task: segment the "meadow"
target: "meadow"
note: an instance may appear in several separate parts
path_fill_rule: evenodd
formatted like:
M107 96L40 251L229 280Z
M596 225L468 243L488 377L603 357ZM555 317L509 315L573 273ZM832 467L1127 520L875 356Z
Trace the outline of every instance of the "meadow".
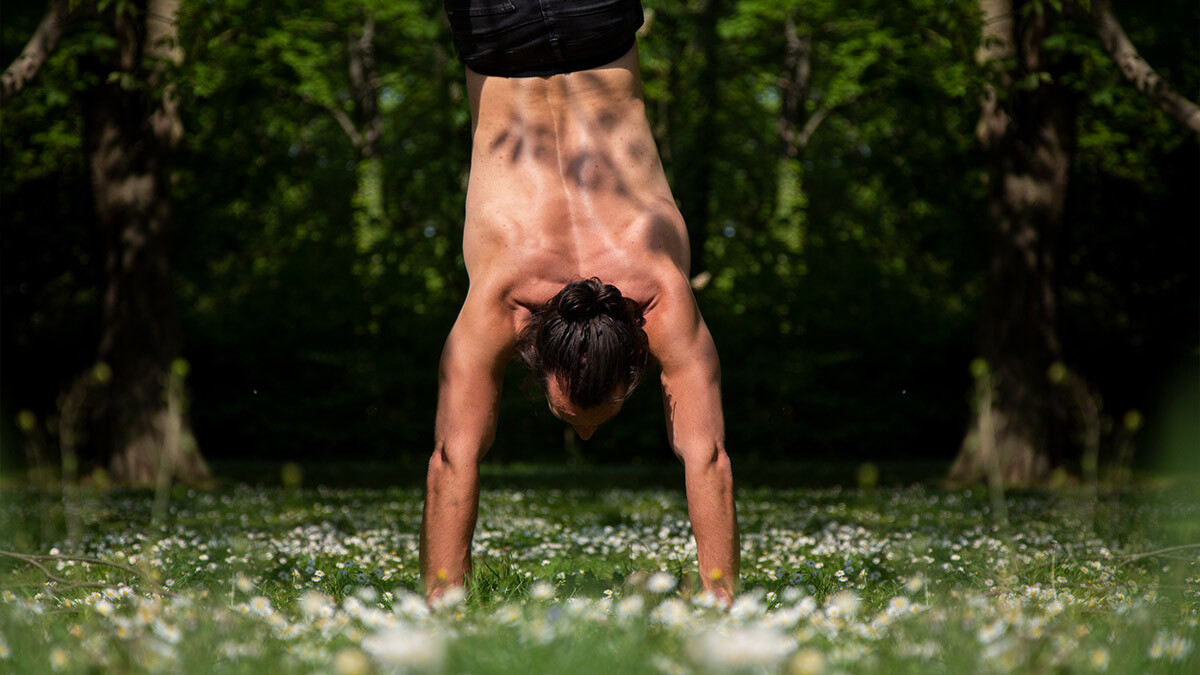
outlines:
M1195 482L1147 483L1135 488L1080 487L990 494L984 489L949 490L922 481L874 487L786 486L787 479L742 482L737 497L742 538L741 593L728 611L697 590L696 563L680 475L557 469L494 470L486 477L476 534L474 582L469 592L428 609L417 591L420 487L285 487L242 483L216 489L153 493L75 489L65 495L21 487L5 488L0 515L0 673L63 673L653 673L1200 672L1200 507Z

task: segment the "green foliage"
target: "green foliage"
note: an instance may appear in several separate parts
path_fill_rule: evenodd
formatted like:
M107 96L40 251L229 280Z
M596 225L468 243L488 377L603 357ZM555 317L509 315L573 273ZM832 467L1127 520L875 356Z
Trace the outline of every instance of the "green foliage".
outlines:
M964 425L983 268L984 166L974 135L986 74L975 63L980 18L974 1L713 0L702 4L645 0L648 21L639 40L648 115L694 243L695 270L710 279L696 294L721 350L730 445L738 459L796 453L870 456L900 452L942 457L955 452ZM436 390L436 359L468 285L461 258L464 189L470 155L470 121L462 77L443 15L424 2L185 0L178 16L184 61L169 72L186 133L174 166L176 280L197 434L206 456L321 457L333 452L417 460L430 441ZM1195 325L1197 144L1124 83L1083 22L1064 21L1065 30L1045 45L1079 66L1062 77L1078 94L1078 136L1062 264L1064 344L1071 368L1101 382L1107 411L1152 410L1157 380L1200 339ZM14 419L18 409L51 420L60 390L94 360L104 260L93 221L81 106L85 92L104 83L85 64L116 43L81 13L35 81L0 112L4 380L0 402L6 454L19 445ZM1176 2L1172 9L1120 7L1121 20L1142 52L1180 92L1200 87L1195 8ZM657 394L649 383L585 449L589 460L668 460ZM511 367L495 457L509 461L560 451L562 427L520 393L522 373ZM819 119L805 145L788 157L782 140L789 23L811 43L810 76L795 125ZM351 42L369 19L375 21L374 59L381 132L374 155L364 155L362 118L350 77ZM5 8L0 60L11 61L39 20L41 7Z
M779 79L784 76L784 18L791 17L799 33L813 36L807 116L831 110L799 159L768 162L779 174L759 184L755 197L762 205L754 215L730 213L708 244L714 283L699 295L722 347L742 357L725 363L727 399L750 402L729 426L748 447L761 447L781 435L802 446L854 448L865 455L923 442L895 434L898 428L927 429L930 423L944 425L961 398L962 351L947 359L944 350L966 348L977 294L975 236L964 215L978 210L978 183L968 178L977 170L961 160L971 151L976 101L961 95L975 88L969 60L974 41L971 6L961 3L934 13L930 7L744 2L721 27L736 71L757 72L761 77L726 80L722 97L746 102L736 117L746 127L774 132L780 112ZM746 166L780 153L779 140L767 135ZM952 187L935 179L951 157L962 166ZM952 443L952 433L924 442Z

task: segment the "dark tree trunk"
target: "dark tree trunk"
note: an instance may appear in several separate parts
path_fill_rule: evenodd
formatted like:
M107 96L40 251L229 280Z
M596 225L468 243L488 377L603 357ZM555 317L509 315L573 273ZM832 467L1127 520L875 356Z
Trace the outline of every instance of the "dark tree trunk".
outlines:
M1000 73L983 106L978 133L991 161L986 229L988 250L987 291L981 326L980 350L987 367L976 369L981 385L972 423L950 477L958 481L976 481L985 477L1011 484L1028 484L1045 480L1062 444L1063 412L1047 372L1062 359L1057 331L1054 250L1062 220L1074 133L1074 104L1069 90L1057 83L1064 64L1051 63L1042 42L1053 33L1056 17L1048 7L1043 11L1028 11L1023 0L982 0L985 45L981 57L989 63L1013 63L1013 70Z
M810 111L813 67L814 27L805 25L794 16L787 16L783 23L784 47L779 85L781 104L775 125L780 149L778 166L775 201L776 230L782 235L781 240L793 253L798 253L803 242L804 210L808 206L804 189L804 159L810 142L818 129L837 108L850 105L858 96L849 97L839 102L827 102Z
M183 408L181 370L173 367L180 354L178 322L172 306L170 254L171 206L168 157L183 133L176 105L162 74L163 63L178 56L173 44L178 0L148 0L132 8L110 9L102 16L118 47L92 66L100 82L87 95L85 141L89 157L96 217L105 235L107 283L102 302L102 330L98 357L112 374L96 405L97 441L107 455L113 478L125 484L148 485L174 478L192 482L206 478L209 472L193 441Z
M356 240L361 253L369 251L388 234L384 200L382 159L377 154L384 121L378 108L381 82L375 61L376 22L369 14L361 24L350 31L347 44L347 66L355 117L342 124L357 152L357 185L350 199L355 221Z
M798 226L804 205L802 160L809 139L807 107L811 82L812 34L798 26L794 17L790 16L785 19L783 27L785 40L780 87L781 103L776 125L780 147L775 202L775 217L784 224L783 233ZM791 240L798 241L797 236L790 236Z
M785 43L783 71L780 81L781 103L777 127L783 160L799 160L808 140L803 134L807 115L806 111L811 75L812 34L799 29L794 18L788 16L784 23Z
M379 139L382 133L383 121L378 108L380 85L380 77L376 68L374 43L377 22L369 15L358 30L351 32L348 42L348 68L354 104L356 127L360 129L358 149L363 159L371 159L377 155Z

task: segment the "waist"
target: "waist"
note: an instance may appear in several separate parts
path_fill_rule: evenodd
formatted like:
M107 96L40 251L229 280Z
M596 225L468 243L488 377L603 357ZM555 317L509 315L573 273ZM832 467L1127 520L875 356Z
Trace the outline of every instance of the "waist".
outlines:
M635 31L644 23L640 0L445 0L444 4L459 60L476 72L503 77L541 77L598 68L618 58L633 45Z

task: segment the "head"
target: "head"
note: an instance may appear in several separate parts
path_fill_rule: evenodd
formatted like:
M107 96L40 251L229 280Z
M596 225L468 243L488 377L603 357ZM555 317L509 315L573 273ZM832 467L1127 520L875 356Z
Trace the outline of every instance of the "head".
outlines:
M599 424L613 417L640 381L649 359L648 340L643 328L642 306L622 295L616 287L592 278L569 283L546 303L533 309L530 319L518 337L518 353L546 394L549 407L553 414L574 427L584 439L589 438Z

